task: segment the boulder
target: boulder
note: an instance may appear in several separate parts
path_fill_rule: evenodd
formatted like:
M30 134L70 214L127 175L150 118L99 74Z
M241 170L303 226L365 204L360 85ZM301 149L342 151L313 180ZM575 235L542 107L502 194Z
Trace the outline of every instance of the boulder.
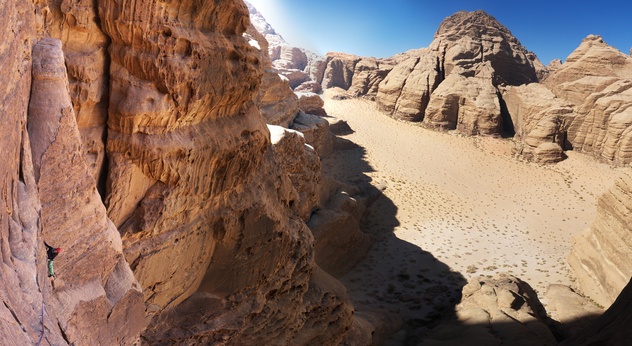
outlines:
M456 321L442 324L432 330L428 338L422 340L421 345L502 345L506 344L525 345L557 345L557 341L549 329L549 323L546 314L533 289L526 283L510 275L501 273L491 278L480 277L471 279L463 289L463 296L461 301L456 307Z
M562 158L560 150L567 146L566 139L569 125L574 117L574 108L572 104L555 96L546 86L536 83L526 85L516 86L508 86L501 89L501 97L509 116L504 118L507 122L504 130L509 133L515 133L514 137L519 143L518 154L525 159L543 162L556 162ZM534 157L536 149L543 145L538 151L541 155L547 152L554 155L546 159L542 155L539 159Z
M298 97L299 107L303 112L322 116L326 116L325 110L323 109L324 103L323 99L318 95L314 93L310 93L296 92Z
M329 122L320 116L301 112L294 120L291 126L291 128L300 132L304 135L307 143L313 147L321 158L323 158L330 154L333 148L333 137L329 130Z
M604 310L596 305L594 302L579 294L569 287L561 284L551 284L545 293L545 297L547 301L547 310L552 319L560 323L558 328L565 339L573 337L580 333L592 323L602 314Z
M263 76L258 94L256 98L256 102L266 123L285 127L289 127L299 110L298 99L297 95L292 90L289 84L289 80L275 72L270 71L266 71Z

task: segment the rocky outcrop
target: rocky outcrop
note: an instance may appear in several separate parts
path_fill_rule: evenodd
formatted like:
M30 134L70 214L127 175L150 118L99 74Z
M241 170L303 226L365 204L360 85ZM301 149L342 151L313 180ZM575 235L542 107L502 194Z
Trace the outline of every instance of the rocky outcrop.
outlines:
M320 116L301 112L295 119L292 124L291 128L300 132L304 135L307 143L313 147L321 158L323 158L330 154L333 148L333 136L329 130L329 122Z
M467 77L467 72L458 66L438 87L433 93L425 112L424 125L431 128L443 130L456 130L461 133L472 135L492 135L499 134L502 129L502 118L499 99L496 90L489 77L489 69L482 68L475 76Z
M273 70L288 79L290 87L294 89L299 87L305 83L321 83L325 66L325 62L324 58L316 54L305 49L291 46L285 41L281 35L277 33L256 8L249 3L245 2L248 7L252 24L255 29L262 35L269 44L266 45ZM319 91L309 90L315 92Z
M376 104L379 109L391 115L396 118L411 121L421 121L423 118L430 99L430 96L442 80L443 76L438 62L434 56L426 50L422 49L408 57L398 64L394 66L392 70L379 85L376 97Z
M470 280L463 290L463 297L461 301L456 307L456 321L441 325L433 330L430 336L422 341L421 345L457 345L461 344L478 345L524 344L533 345L557 345L557 341L549 328L550 323L542 306L532 288L521 280L506 274L500 274L492 278L479 277Z
M282 126L287 128L293 122L299 111L299 105L298 96L294 93L290 87L288 79L271 70L264 73L259 91L256 97L256 102L266 123L274 125Z
M508 86L501 89L502 99L509 115L510 127L515 133L514 138L521 144L517 154L527 159L547 163L556 162L561 159L562 149L570 145L566 144L568 127L574 116L574 109L572 104L557 97L544 85L537 83L532 83L527 85L517 86Z
M298 101L299 103L299 107L303 112L323 116L327 115L324 109L323 110L324 103L323 99L318 95L314 93L297 92Z
M365 96L372 98L377 94L378 86L384 79L392 69L396 59L381 59L369 57L359 57L354 55L342 53L328 53L326 59L326 66L322 82L323 88L330 88L337 87L348 91L348 94L354 97Z
M628 170L617 181L612 188L598 199L597 208L597 216L592 225L575 239L568 261L575 272L579 286L584 293L603 306L610 306L632 276L632 262L627 259L632 258L632 244L630 236L632 229L632 173Z
M626 165L632 161L632 58L609 46L598 36L588 36L557 70L546 78L544 84L551 89L556 96L566 100L575 105L576 115L568 125L568 141L574 150L588 153L601 160L618 165Z

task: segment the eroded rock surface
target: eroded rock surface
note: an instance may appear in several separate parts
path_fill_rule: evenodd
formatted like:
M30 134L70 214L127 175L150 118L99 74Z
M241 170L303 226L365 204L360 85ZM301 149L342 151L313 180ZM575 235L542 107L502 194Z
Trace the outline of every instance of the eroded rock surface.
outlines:
M575 105L576 116L568 126L568 140L572 145L573 150L586 152L601 160L618 165L624 165L632 163L632 58L605 43L600 37L591 35L584 39L581 44L554 73L548 76L544 82L557 96Z
M576 273L579 286L583 292L595 301L605 307L609 307L626 285L632 275L632 262L628 260L632 257L632 243L630 235L632 231L632 173L628 169L606 193L599 198L597 204L597 216L591 227L576 237L572 250L568 258L569 263Z
M500 345L509 344L532 345L557 345L557 341L549 329L546 315L534 291L529 285L518 279L507 274L500 274L492 278L486 278L482 277L471 279L463 289L463 297L461 301L456 307L456 321L441 325L434 330L428 338L422 341L421 345Z

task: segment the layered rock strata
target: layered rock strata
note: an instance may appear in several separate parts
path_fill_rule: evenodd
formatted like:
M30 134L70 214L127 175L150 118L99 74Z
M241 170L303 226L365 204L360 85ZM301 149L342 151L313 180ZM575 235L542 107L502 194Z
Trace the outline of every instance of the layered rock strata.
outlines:
M610 306L628 282L632 276L632 248L631 234L632 230L632 172L628 171L619 178L611 189L599 198L597 204L597 216L590 228L581 233L575 240L568 261L576 273L578 284L582 291L598 303L604 306Z
M626 165L632 163L632 58L609 46L599 37L591 35L584 39L581 44L556 71L547 77L544 83L556 96L569 102L575 106L575 115L568 125L568 141L574 150L588 153L601 160L618 165Z

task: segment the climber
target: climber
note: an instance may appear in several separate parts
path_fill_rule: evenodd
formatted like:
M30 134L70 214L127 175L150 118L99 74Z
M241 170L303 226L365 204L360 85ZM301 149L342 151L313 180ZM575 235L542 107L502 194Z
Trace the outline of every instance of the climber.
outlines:
M48 269L48 277L51 278L51 282L53 289L55 288L54 281L56 277L54 270L53 264L54 258L63 250L60 248L54 248L45 242L44 243L47 249Z

